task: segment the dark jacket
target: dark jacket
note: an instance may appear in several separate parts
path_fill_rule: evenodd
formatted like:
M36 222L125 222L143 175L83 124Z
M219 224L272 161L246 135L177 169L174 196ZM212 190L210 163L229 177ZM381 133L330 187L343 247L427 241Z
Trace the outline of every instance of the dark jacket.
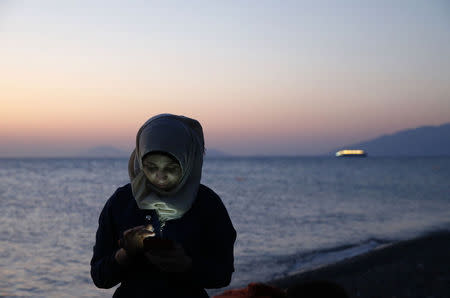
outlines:
M230 282L232 273L234 269L234 258L233 251L236 234L227 211L220 198L214 191L201 184L195 201L190 210L181 218L167 222L160 237L173 240L181 244L186 252L192 259L192 268L189 272L179 273L165 273L147 261L144 256L137 256L130 265L119 265L115 259L115 253L119 249L118 241L122 236L124 231L133 227L147 224L145 217L150 214L153 226L159 231L159 223L156 213L152 210L142 210L138 208L132 193L131 186L128 184L117 189L106 203L99 217L99 225L96 235L96 241L91 262L91 276L96 286L100 288L110 288L121 282L121 286L115 292L113 297L209 297L203 288L218 288L227 286Z

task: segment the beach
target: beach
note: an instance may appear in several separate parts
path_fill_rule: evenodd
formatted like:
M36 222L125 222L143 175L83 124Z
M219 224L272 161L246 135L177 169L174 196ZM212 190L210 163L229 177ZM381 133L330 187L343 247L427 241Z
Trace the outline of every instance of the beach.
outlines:
M332 264L269 282L268 284L290 291L302 284L314 281L330 281L344 288L349 297L443 297L450 297L450 231L442 231L425 235L415 239L399 242L381 247L364 254Z

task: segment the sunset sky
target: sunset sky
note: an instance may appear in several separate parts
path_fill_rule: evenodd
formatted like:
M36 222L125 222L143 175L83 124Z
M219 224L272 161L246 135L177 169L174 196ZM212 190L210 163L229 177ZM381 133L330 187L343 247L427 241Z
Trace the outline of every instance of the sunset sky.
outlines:
M67 156L93 146L110 145L128 151L133 149L136 131L150 116L166 112L196 118L204 127L206 146L236 155L307 155L322 154L334 148L405 129L426 125L438 125L450 122L450 2L446 0L426 1L131 1L0 1L0 157L23 156Z

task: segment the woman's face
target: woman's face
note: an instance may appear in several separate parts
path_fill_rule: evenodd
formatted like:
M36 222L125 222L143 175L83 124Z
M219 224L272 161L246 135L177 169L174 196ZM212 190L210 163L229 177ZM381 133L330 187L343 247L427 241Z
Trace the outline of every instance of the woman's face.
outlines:
M146 176L150 182L156 187L163 190L169 190L177 186L180 180L182 175L182 171L180 166L178 162L174 159L166 155L158 153L151 153L144 156L143 161L143 170Z

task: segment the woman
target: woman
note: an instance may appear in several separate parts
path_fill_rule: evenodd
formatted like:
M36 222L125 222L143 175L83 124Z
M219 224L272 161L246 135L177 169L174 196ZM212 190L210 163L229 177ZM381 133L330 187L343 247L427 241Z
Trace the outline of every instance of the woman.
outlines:
M219 288L229 285L234 267L233 250L236 234L228 214L219 196L213 191L200 183L204 151L204 141L202 128L199 122L190 118L168 114L160 114L148 120L137 133L135 149L131 155L128 169L131 183L117 189L106 203L100 215L93 256L91 262L91 277L98 288L110 288L121 283L112 297L208 297L205 288Z

